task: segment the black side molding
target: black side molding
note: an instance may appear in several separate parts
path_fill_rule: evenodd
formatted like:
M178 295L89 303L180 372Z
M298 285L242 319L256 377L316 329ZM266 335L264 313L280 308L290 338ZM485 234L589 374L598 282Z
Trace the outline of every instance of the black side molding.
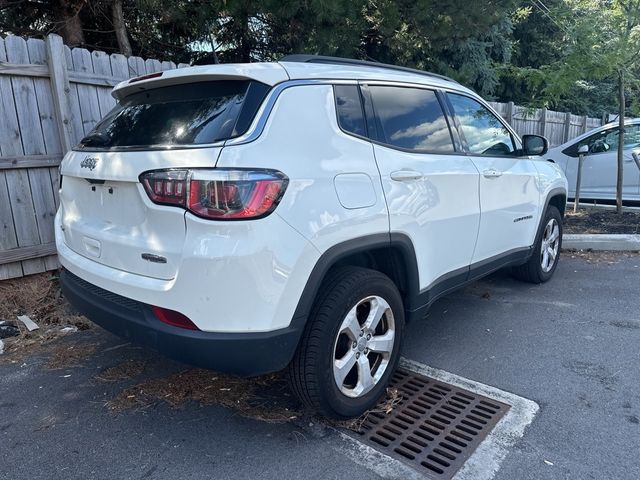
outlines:
M564 196L565 207L566 209L566 203L568 198L568 192L561 188L555 188L550 191L546 198L544 207L542 215L543 217L550 203L551 199L557 196ZM561 215L564 216L564 208L561 212Z
M350 255L376 249L387 248L401 254L405 270L397 274L405 280L404 295L405 312L408 321L421 318L436 300L470 283L505 267L521 265L529 259L532 253L532 247L519 248L453 271L441 276L425 289L420 290L418 267L414 248L411 240L407 235L399 233L376 234L358 238L336 245L325 252L317 262L307 282L297 306L291 326L297 329L302 329L310 313L314 301L327 272L342 259Z
M306 321L310 312L318 291L328 271L341 260L351 255L370 250L387 248L399 251L403 258L403 262L407 268L407 272L402 272L407 283L406 287L407 293L405 300L405 308L409 309L414 305L419 289L417 262L412 242L406 235L397 233L392 234L382 233L357 238L335 245L322 254L311 273L298 303L294 316L294 321Z
M451 293L500 269L508 267L521 265L529 259L533 251L533 247L524 247L515 249L475 263L468 267L464 267L446 274L438 278L430 285L419 293L417 301L418 307L406 313L411 320L421 318L435 301L450 293Z

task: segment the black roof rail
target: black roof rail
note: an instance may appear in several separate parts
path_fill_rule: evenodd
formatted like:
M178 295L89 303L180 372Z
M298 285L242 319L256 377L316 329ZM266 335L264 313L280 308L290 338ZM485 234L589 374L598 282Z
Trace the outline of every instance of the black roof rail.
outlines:
M441 75L417 69L393 65L380 62L361 60L339 57L304 54L287 55L278 60L280 62L290 62L313 63L327 64L348 65L373 67L382 68L409 73L421 75L436 78L455 83L459 83L448 77Z

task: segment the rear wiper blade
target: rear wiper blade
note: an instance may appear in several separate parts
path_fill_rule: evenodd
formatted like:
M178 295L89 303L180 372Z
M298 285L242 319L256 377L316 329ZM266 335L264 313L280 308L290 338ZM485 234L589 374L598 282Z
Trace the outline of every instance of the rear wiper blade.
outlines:
M104 133L98 132L92 132L83 138L80 142L81 145L86 146L103 146L108 143L109 139Z

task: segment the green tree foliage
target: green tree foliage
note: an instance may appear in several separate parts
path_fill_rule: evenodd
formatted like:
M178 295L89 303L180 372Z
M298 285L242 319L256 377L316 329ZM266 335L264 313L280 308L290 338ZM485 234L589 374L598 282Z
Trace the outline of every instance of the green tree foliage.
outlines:
M620 52L637 52L637 47L619 36L624 30L628 22L635 24L633 11L638 1L623 2L611 0L545 0L545 2L533 1L528 6L518 9L514 15L514 48L510 64L499 65L500 81L495 95L502 100L510 100L522 105L540 106L594 116L602 116L617 111L618 107L617 91L618 83L616 75L612 74L611 64L620 63ZM629 82L626 88L632 88L634 84ZM634 111L635 105L630 105Z
M247 61L270 60L291 53L311 53L369 59L433 70L450 75L488 95L495 91L499 81L498 65L509 61L513 44L511 12L517 5L517 0L489 0L484 2L419 0L234 0L126 0L122 2L123 21L133 54L179 61ZM122 49L116 39L112 12L114 0L0 0L0 31L28 36L39 36L58 30L72 46L81 45L111 51ZM66 24L60 13L61 3L67 4L67 20L73 17L81 31L72 36L63 29Z
M568 111L576 114L600 117L616 110L615 89L615 82L601 78L596 79L584 75L581 68L579 75L564 75L567 71L567 57L574 51L576 43L576 12L570 3L565 0L546 0L542 2L526 2L512 14L512 20L514 25L513 34L514 46L510 62L498 66L500 79L495 96L504 101L511 101L520 105L535 107L545 106L555 110ZM563 72L559 79L558 72Z
M512 25L509 13L518 2L507 0L500 1L474 2L459 0L444 2L432 0L406 0L396 1L382 0L378 2L367 2L365 13L367 27L362 46L363 57L435 71L451 76L466 84L471 85L484 94L491 95L499 82L495 64L509 61L512 46L511 35Z
M146 57L198 63L274 60L291 53L312 53L374 60L425 69L448 75L488 97L534 107L542 106L596 116L617 110L617 77L608 73L607 65L618 62L616 50L633 51L634 45L621 43L607 35L624 27L624 17L632 11L636 1L592 0L490 0L479 2L463 0L185 0L0 0L0 32L35 37L58 31L70 46L81 45L110 52L122 51ZM115 3L122 3L121 22L115 21ZM635 87L634 76L628 76L625 82L628 91Z

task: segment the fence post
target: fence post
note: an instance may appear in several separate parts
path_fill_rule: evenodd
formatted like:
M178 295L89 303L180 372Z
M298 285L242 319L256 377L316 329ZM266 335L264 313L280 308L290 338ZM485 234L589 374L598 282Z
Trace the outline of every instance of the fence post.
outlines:
M564 128L563 139L563 143L564 143L570 140L571 115L571 113L567 112L565 116Z
M507 106L506 117L507 123L511 126L513 126L514 106L514 103L512 102L508 102Z
M54 34L51 34L46 37L46 47L50 76L50 80L53 100L61 143L63 154L70 150L72 146L70 88L62 37Z
M541 109L541 110L539 122L540 124L539 134L546 137L546 133L547 113L547 108L545 107Z
M587 129L588 116L586 115L584 115L582 119L581 132L582 134L586 133L588 128Z

